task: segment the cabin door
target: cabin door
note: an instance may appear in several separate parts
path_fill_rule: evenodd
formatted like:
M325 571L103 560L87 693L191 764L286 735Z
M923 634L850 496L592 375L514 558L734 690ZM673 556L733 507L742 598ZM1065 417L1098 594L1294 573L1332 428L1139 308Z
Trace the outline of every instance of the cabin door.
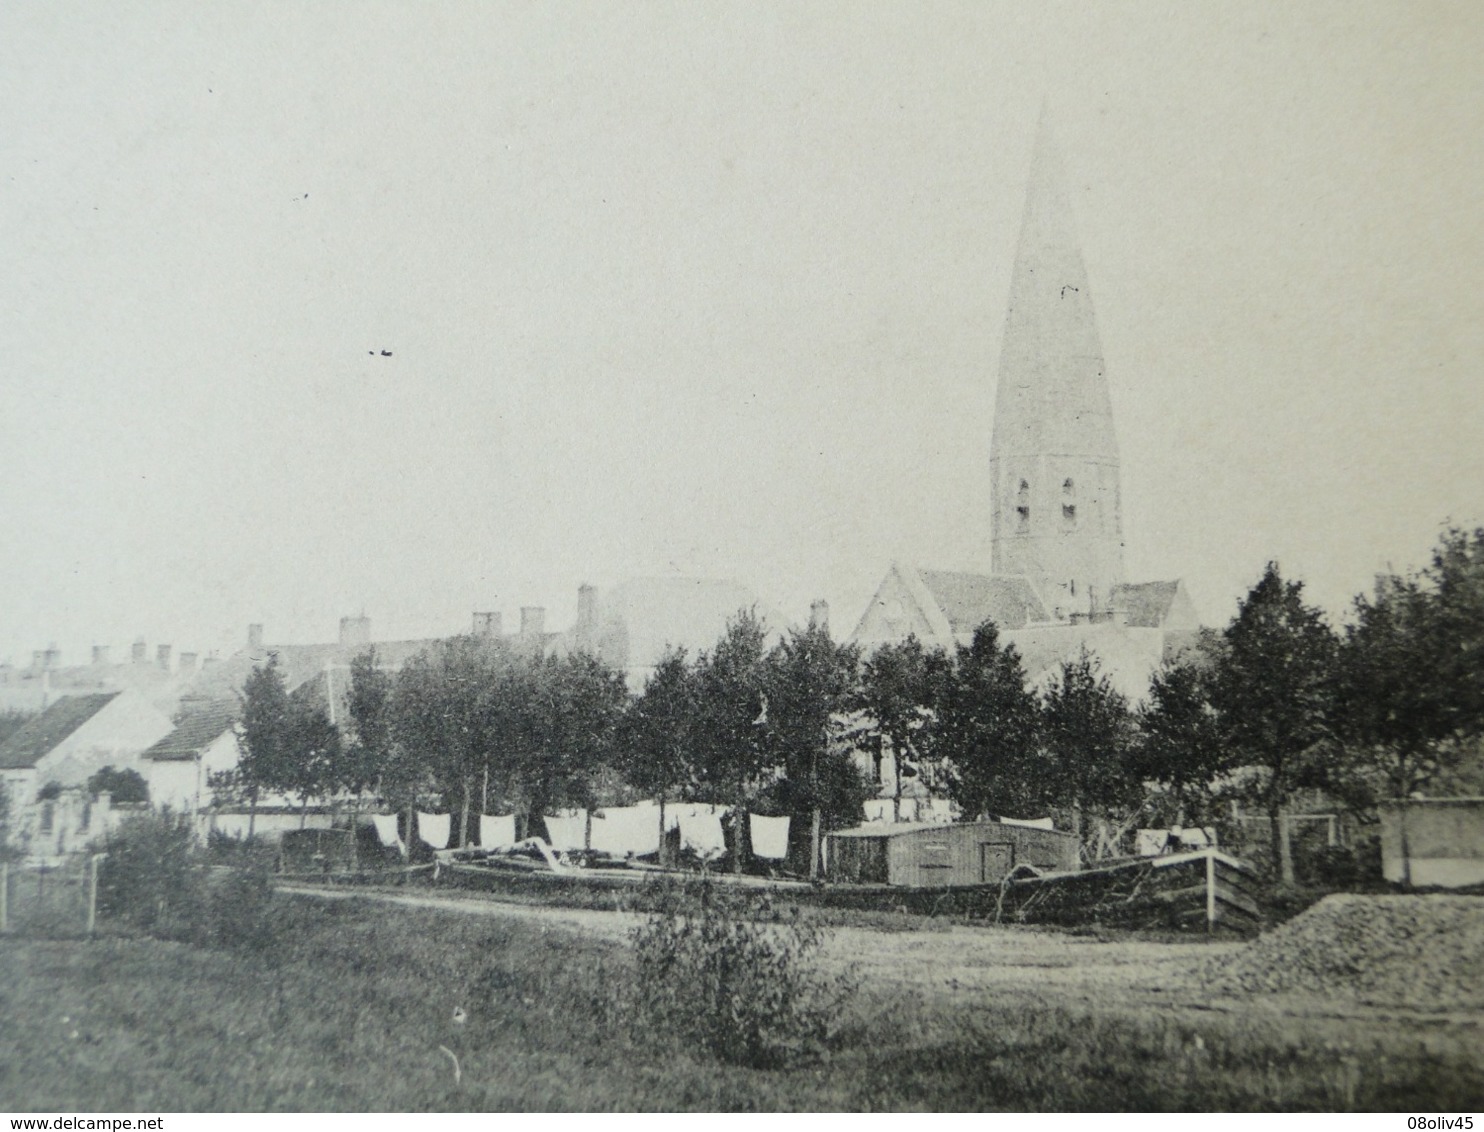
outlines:
M980 843L980 882L985 883L996 883L1002 880L1014 867L1014 845L1009 843Z

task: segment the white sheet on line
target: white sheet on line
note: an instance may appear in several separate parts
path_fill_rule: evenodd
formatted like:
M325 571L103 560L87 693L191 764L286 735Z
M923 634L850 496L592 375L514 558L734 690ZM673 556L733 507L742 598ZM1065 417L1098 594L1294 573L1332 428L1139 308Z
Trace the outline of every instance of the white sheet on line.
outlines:
M515 841L515 815L494 815L480 814L480 847L487 849L503 848L513 845Z
M641 855L657 852L659 846L659 824L658 806L652 802L626 807L606 807L594 813L591 836L591 848L618 856Z
M679 820L682 848L688 848L704 859L722 855L725 851L725 840L719 813L681 813Z
M398 831L398 817L395 813L388 815L372 815L372 821L377 833L378 839L384 847L403 849L403 844Z
M749 821L753 855L763 858L777 860L785 859L788 854L788 838L790 822L788 817L773 817L754 814L749 814Z
M430 814L418 812L418 826L419 838L426 844L437 851L448 847L450 835L451 823L449 814Z

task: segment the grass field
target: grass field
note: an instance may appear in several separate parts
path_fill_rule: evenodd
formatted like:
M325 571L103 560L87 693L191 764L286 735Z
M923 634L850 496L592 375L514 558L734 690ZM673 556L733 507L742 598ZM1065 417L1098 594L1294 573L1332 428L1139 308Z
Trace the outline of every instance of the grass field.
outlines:
M224 951L122 936L85 940L0 939L0 1109L15 1111L126 1110L939 1109L1478 1109L1484 1088L1476 1024L1290 1016L1263 1006L1226 1012L1154 1007L1103 979L988 979L967 994L936 979L894 980L872 965L827 1057L768 1072L723 1065L633 1025L625 1007L635 970L623 939L529 916L514 918L278 895L273 931L254 949ZM878 940L903 963L928 961L952 936L847 928L857 954ZM1098 952L1095 940L1079 951L1059 936L1018 937L1004 929L961 929L1043 952L1052 969Z

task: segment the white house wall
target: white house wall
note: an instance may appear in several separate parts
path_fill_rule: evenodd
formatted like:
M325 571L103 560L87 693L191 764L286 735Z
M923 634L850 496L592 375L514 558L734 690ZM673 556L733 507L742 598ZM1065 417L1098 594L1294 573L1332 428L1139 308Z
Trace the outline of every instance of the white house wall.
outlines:
M169 717L136 693L124 691L38 761L35 768L36 781L43 784L57 782L65 787L83 785L96 772L107 765L120 770L132 769L147 777L147 768L140 757L143 751L170 733L174 726Z

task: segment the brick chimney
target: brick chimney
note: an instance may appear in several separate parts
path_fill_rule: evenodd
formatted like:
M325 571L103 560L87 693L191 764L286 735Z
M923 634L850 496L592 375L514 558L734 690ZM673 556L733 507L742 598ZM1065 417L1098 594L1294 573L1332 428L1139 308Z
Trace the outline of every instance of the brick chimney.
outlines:
M138 638L133 643L131 647L131 662L138 664L147 663L147 646L144 638Z
M110 646L106 645L94 645L92 648L92 663L99 666L106 665L110 663Z
M522 607L520 612L521 616L520 635L522 639L539 639L544 635L545 627L545 607Z
M821 628L828 633L829 627L829 606L827 601L823 599L815 599L810 606L809 624L811 628Z
M472 634L477 637L498 637L502 635L502 614L497 611L475 611L472 617Z
M168 672L171 668L171 664L172 646L168 644L158 644L156 654L157 666L162 670Z
M44 668L45 664L46 654L46 650L33 650L31 667L35 670L40 670Z
M248 632L247 645L249 649L255 650L259 650L263 647L264 631L264 627L262 623L251 623L248 627Z
M344 617L340 618L339 639L339 645L344 646L370 645L371 641L371 622L368 616L363 614L353 617Z
M198 653L194 652L184 651L179 654L178 663L178 671L182 673L194 672L196 670L198 661Z
M43 652L43 665L47 668L59 668L61 653L57 645L53 643Z

